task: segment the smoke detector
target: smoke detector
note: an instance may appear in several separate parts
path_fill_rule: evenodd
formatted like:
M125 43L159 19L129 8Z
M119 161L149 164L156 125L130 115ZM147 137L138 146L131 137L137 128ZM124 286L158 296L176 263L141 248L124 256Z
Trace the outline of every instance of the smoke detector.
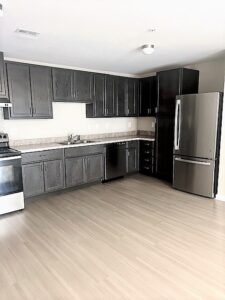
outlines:
M142 52L147 55L149 55L153 53L155 49L155 47L152 43L152 45L146 44L141 47L142 48Z
M15 33L23 37L30 38L37 38L40 34L40 33L32 31L21 29L17 29L16 28Z

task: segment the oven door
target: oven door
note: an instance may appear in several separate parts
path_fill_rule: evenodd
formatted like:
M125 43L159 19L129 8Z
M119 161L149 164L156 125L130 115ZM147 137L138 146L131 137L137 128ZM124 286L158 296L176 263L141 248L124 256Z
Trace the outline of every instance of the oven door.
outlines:
M14 156L16 157L12 157L0 158L0 196L8 195L21 192L23 191L22 174L21 160L21 156Z

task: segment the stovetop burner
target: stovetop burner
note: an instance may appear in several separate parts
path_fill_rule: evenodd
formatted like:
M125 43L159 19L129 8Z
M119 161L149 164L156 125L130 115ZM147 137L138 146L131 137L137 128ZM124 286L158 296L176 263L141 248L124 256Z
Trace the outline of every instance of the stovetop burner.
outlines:
M20 155L20 152L14 149L11 149L9 146L9 142L8 135L4 133L0 133L0 158L10 157L12 156L16 156Z

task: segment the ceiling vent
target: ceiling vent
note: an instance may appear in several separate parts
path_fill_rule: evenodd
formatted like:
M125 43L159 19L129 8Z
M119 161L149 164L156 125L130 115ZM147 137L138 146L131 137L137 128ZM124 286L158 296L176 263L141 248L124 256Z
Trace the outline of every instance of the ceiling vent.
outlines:
M37 38L40 34L40 33L32 31L21 29L16 29L15 32L16 33L21 36L29 38Z

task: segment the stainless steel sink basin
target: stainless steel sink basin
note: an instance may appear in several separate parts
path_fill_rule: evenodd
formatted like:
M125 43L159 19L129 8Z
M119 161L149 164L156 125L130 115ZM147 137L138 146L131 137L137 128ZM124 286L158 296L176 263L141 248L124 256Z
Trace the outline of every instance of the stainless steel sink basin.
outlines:
M77 141L71 142L65 141L66 142L61 142L58 144L65 145L73 145L82 144L93 143L96 141L88 140L79 140Z

